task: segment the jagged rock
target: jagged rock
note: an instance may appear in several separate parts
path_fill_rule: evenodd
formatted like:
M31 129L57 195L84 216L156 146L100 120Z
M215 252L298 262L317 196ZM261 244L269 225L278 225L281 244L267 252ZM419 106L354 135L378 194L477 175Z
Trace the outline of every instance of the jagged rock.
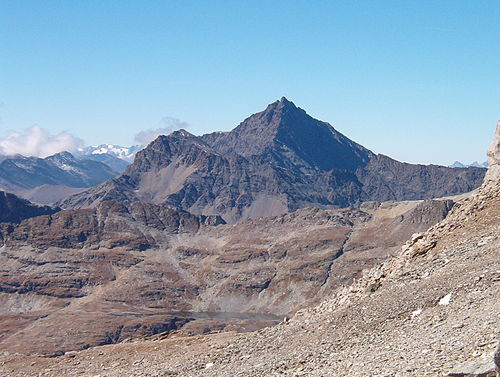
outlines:
M494 138L487 152L488 160L489 167L485 177L485 182L498 182L500 179L500 121L498 121L497 126L495 132Z

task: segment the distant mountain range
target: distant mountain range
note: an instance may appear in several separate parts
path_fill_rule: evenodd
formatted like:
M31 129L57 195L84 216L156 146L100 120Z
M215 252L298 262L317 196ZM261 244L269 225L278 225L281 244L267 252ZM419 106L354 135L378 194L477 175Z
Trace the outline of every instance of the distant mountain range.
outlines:
M105 163L85 158L81 159L75 158L70 152L63 152L44 158L17 156L0 156L0 188L17 194L25 198L42 204L51 203L70 194L78 192L84 189L98 184L120 174Z
M123 172L125 169L133 159L135 155L143 146L138 145L126 147L110 144L102 144L100 145L90 146L79 149L76 156L80 158L90 159L96 161L102 162L108 165L114 170L118 172Z
M78 154L82 156L103 155L110 155L116 157L125 161L131 162L136 154L143 147L139 145L135 145L130 147L126 147L110 144L100 144L102 145L89 146L79 149Z
M141 146L124 147L108 144L82 148L74 155L68 152L61 152L46 158L28 157L20 155L10 156L0 156L0 189L4 189L17 194L24 198L43 204L48 204L92 186L96 185L123 172Z
M44 204L62 200L61 205L70 208L93 207L103 200L112 199L125 202L142 201L169 205L198 214L208 215L221 214L229 223L240 219L281 214L311 205L345 207L369 200L401 200L420 199L460 193L471 190L480 184L485 170L475 162L470 170L458 162L452 165L454 169L438 166L413 165L399 162L383 155L377 155L343 135L327 123L315 119L286 99L282 99L271 104L262 112L252 115L230 132L215 132L197 137L182 129L158 138L145 149L141 146L124 147L111 144L104 144L82 148L74 156L66 151L44 158L17 156L0 156L0 188L13 192L27 199Z
M67 208L84 208L97 206L100 202L111 199L126 203L138 201L165 204L197 214L210 215L221 214L228 223L241 219L281 214L308 206L328 206L345 207L369 200L411 200L457 194L469 191L480 185L486 169L478 168L466 169L406 164L374 153L344 136L329 124L315 119L286 99L282 99L271 104L262 112L252 115L230 132L217 132L197 137L184 130L176 131L167 136L161 136L137 153L134 161L122 175L61 201L60 206Z
M455 161L452 165L448 166L454 168L458 168L477 167L488 168L488 163L486 162L481 163L481 164L476 161L475 161L470 164L464 164L458 161Z

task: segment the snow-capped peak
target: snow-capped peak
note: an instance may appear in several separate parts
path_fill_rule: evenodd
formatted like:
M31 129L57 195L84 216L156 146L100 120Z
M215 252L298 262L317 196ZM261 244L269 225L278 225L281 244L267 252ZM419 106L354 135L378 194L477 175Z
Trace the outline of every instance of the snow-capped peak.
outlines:
M111 144L102 144L100 145L95 145L82 148L81 147L79 151L82 156L89 155L93 155L108 154L127 161L132 161L137 151L142 148L138 145L129 147L125 147Z

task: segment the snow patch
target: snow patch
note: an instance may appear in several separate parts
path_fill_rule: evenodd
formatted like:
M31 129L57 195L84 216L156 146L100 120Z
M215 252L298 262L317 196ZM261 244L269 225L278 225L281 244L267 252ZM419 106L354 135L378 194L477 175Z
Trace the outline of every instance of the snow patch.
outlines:
M452 298L452 294L450 293L441 298L438 303L440 305L445 306L450 304Z
M411 314L411 318L414 318L418 316L422 313L422 309L418 309L414 311Z

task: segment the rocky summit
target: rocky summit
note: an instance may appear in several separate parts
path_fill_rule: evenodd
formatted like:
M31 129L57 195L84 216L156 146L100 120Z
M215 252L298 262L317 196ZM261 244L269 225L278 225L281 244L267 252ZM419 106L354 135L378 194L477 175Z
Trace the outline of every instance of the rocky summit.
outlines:
M183 130L158 138L137 154L134 161L122 175L63 200L58 204L64 208L91 208L106 200L114 200L126 203L138 201L169 205L199 215L221 215L228 224L242 219L278 215L309 206L332 207L346 207L366 201L417 200L468 192L481 184L486 168L450 168L439 166L414 165L400 162L383 155L377 155L344 136L329 124L315 119L286 99L282 99L271 104L262 112L252 115L230 132L218 132L197 137Z

